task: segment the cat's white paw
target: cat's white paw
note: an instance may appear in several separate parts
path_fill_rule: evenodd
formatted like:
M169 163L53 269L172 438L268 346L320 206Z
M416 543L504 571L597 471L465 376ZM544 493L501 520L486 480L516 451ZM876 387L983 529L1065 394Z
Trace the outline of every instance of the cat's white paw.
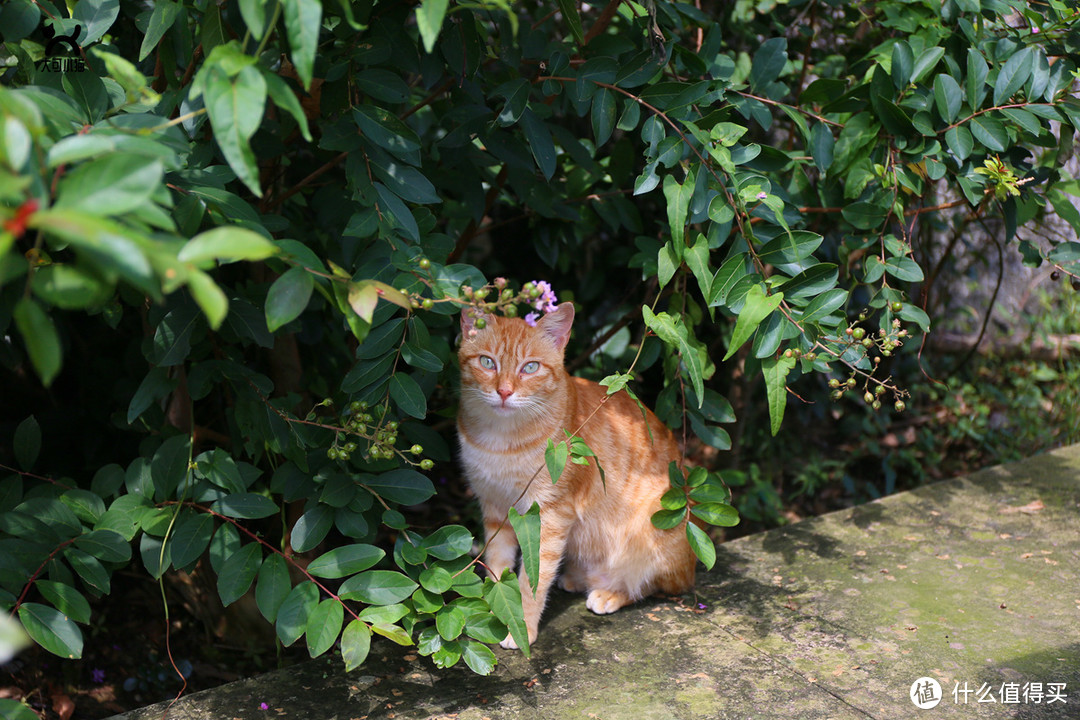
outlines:
M500 646L507 649L518 649L519 646L517 644L514 640L512 636L508 634L500 643Z
M595 613L600 614L610 614L630 603L629 597L624 593L598 589L590 592L587 598L586 607Z

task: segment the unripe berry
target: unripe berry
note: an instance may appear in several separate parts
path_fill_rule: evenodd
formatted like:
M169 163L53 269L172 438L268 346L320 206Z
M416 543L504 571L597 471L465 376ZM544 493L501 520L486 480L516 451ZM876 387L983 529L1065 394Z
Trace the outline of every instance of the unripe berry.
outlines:
M473 297L478 300L482 301L486 298L488 294L488 290L484 288L480 288L482 289L477 290L473 293Z
M874 400L872 404L871 405L874 410L879 410L882 406L881 402L878 400Z
M431 265L430 260L425 257L421 257L418 261L418 265L421 269L426 270L430 269Z
M420 462L421 469L426 470L431 470L434 466L434 462L430 459L425 459Z
M414 444L410 449L410 453L414 455L419 455L423 453L423 447L418 444Z
M897 400L894 405L894 408L897 413L903 412L906 408L906 404L901 400Z
M422 309L429 310L433 308L434 303L433 299L429 298L425 298L421 303Z
M869 404L870 403L874 402L874 397L872 393L868 391L864 394L864 401Z
M487 324L486 320L483 318L477 318L474 322L475 328L480 329L484 329Z
M852 377L847 379L847 386L850 388L854 388L856 385L856 378Z
M857 341L861 340L865 337L866 333L864 329L860 327L857 327L852 330L852 337Z
M890 306L893 312L898 312L902 311L903 307L903 303L899 301L893 301Z
M834 389L839 388L840 382L838 378L833 378L829 380L829 387Z

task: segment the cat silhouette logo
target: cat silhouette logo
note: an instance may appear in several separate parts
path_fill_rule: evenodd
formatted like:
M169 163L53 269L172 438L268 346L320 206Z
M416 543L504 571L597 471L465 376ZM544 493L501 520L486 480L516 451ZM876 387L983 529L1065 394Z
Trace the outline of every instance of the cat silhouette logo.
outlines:
M46 45L45 58L36 63L37 70L44 72L80 72L86 70L85 60L81 57L69 57L60 54L62 50L61 46L67 46L67 53L81 55L82 49L78 42L83 29L81 24L76 24L69 35L56 35L55 29L49 25L44 26L43 31L48 41Z

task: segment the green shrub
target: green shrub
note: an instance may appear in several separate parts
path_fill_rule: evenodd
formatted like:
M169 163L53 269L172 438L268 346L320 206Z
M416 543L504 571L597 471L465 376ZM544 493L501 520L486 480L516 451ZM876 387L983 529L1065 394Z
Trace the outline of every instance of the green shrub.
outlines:
M455 410L453 338L462 306L506 312L525 281L541 276L584 308L571 365L619 389L635 378L664 421L706 446L727 451L738 377L763 380L764 389L735 403L739 411L765 401L768 434L779 434L789 399L803 392L893 409L909 395L888 372L892 355L917 345L931 324L916 291L925 278L922 233L962 215L1001 219L1007 238L1052 210L1080 229L1061 167L1080 118L1080 104L1068 94L1076 69L1078 13L1061 2L1014 6L994 0L780 5L761 15L750 2L699 9L686 4L615 2L582 15L574 2L475 3L163 0L147 6L108 0L78 0L72 17L48 0L12 0L3 7L5 87L0 88L0 300L5 392L12 386L13 463L0 481L0 599L40 645L62 657L80 657L91 597L109 594L111 574L135 561L152 576L209 562L226 605L253 589L260 610L286 646L304 638L312 656L339 644L347 667L363 663L373 633L417 648L443 667L463 660L476 672L489 673L496 660L486 644L523 629L516 580L482 580L471 563L472 533L459 524L419 531L407 510L435 496L427 470L452 458L440 428ZM1026 241L1020 251L1075 278L1080 242L1039 248ZM776 499L760 486L751 510L774 513ZM514 517L521 533L537 531L527 515Z

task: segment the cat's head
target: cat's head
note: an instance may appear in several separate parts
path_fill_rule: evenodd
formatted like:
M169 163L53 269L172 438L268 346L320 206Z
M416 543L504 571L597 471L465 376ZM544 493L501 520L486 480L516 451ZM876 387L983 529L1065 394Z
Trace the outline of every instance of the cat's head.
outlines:
M507 418L534 417L539 420L552 409L552 403L565 393L566 375L563 365L564 354L574 317L573 304L565 302L530 326L524 319L484 315L485 327L478 328L466 309L461 316L462 340L459 353L463 407L475 412Z

